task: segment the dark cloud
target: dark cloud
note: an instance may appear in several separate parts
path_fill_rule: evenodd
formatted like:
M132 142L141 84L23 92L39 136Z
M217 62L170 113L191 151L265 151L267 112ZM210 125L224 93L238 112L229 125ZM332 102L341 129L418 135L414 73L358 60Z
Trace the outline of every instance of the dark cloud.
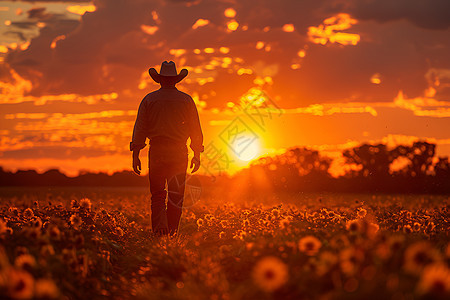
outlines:
M439 67L450 68L448 33L442 15L448 14L443 1L383 1L364 1L344 2L335 0L321 1L310 0L268 1L192 1L96 0L96 12L86 13L79 21L69 21L55 15L46 20L47 26L41 29L38 37L32 40L29 49L12 51L5 60L21 75L33 82L32 95L77 93L85 95L115 92L132 97L141 97L146 92L137 89L141 76L150 66L159 65L161 61L170 59L193 68L207 66L213 59L217 61L225 57L240 58L227 68L216 67L210 72L215 81L203 84L182 82L182 87L189 92L198 92L210 107L222 106L229 101L237 101L238 97L255 85L253 81L258 77L271 76L274 82L265 86L271 95L279 96L284 106L293 107L320 102L350 100L391 101L401 88L410 97L421 96L429 83L425 75L428 69ZM323 20L341 12L346 12L360 20L345 32L361 35L361 41L356 45L343 46L339 44L316 45L308 39L307 33L310 26L319 26ZM240 25L237 31L229 32L225 24L231 20L224 15L224 9L232 7L238 12L234 18ZM141 30L141 25L158 26L158 30L151 36ZM194 30L191 26L200 18L210 20L209 24ZM370 78L378 72L383 80L378 86L370 82ZM216 51L210 54L194 54L194 49L210 48ZM178 57L169 54L171 49L186 49L185 53ZM237 68L253 69L253 74L237 75ZM295 32L283 32L282 27L286 24L293 24ZM255 48L257 41L263 41L270 51ZM218 53L219 47L229 47L230 53ZM298 51L306 48L306 57L298 58ZM407 4L411 7L401 11L398 3ZM420 3L429 3L426 9L420 11ZM300 69L294 70L290 67L294 63L300 64ZM195 78L203 75L192 72L188 78ZM384 22L405 19L410 22ZM368 22L364 20L376 20L383 23ZM433 28L442 30L430 30L422 28Z
M450 28L450 1L446 0L361 0L353 1L350 10L358 19L369 20L375 20L380 22L384 22L396 20L405 19L418 26L423 28L444 30Z
M28 18L33 19L33 18L40 19L46 19L52 16L44 11L47 9L44 7L36 7L38 8L33 8L27 11Z

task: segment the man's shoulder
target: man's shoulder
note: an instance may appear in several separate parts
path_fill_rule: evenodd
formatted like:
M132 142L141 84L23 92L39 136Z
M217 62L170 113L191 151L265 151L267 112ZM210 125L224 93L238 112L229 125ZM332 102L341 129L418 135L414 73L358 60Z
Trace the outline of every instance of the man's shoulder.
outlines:
M157 101L161 99L164 100L168 100L165 98L171 98L169 99L176 100L193 101L191 96L188 94L184 92L177 90L170 91L170 94L167 94L167 91L163 91L160 89L149 93L144 97L143 101L148 102Z
M179 90L177 90L178 92L179 93L185 97L190 99L192 97L190 95L186 93Z
M154 91L149 93L145 95L142 101L147 103L151 101L153 101L157 99L158 99L158 93L159 95L158 91L160 90L156 90Z
M144 99L148 99L153 98L158 95L159 91L160 90L157 90L153 91L147 94L144 98Z

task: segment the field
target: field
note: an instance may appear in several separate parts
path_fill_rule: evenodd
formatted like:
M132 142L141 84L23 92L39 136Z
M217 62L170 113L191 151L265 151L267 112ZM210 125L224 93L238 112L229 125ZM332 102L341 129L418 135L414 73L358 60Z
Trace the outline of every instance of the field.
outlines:
M107 299L354 299L448 299L450 290L449 196L428 196L332 194L306 194L227 199L223 195L203 195L199 202L184 209L180 233L177 237L153 237L150 233L150 201L146 189L27 189L23 190L3 188L1 192L0 225L0 298L25 299Z

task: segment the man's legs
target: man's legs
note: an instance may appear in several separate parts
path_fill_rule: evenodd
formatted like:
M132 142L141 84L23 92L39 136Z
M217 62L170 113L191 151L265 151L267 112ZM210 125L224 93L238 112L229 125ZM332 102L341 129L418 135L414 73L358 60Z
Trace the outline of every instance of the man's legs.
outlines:
M152 228L154 233L163 234L167 233L168 229L167 221L166 206L165 202L167 193L165 188L166 182L166 173L167 167L160 158L159 155L153 155L149 152L149 177L151 197L151 210Z
M178 230L180 219L181 217L183 204L185 187L186 176L187 160L187 155L180 159L174 160L170 168L171 178L168 179L168 193L167 212L168 228L170 234L176 234Z

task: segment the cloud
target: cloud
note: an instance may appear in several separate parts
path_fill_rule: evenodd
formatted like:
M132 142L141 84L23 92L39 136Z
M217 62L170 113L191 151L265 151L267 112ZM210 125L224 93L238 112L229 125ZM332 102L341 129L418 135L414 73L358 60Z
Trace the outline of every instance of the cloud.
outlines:
M397 0L393 1L389 0L357 0L350 3L350 10L358 19L369 20L375 20L379 22L385 22L405 19L417 26L428 29L441 30L447 30L450 26L450 2L446 0Z
M13 171L30 169L30 166L39 172L43 172L55 167L70 176L74 176L78 175L80 170L89 170L95 172L105 172L111 174L116 171L131 170L129 155L123 155L117 154L98 156L82 156L78 158L73 158L68 154L66 152L66 157L54 158L42 158L38 159L34 158L22 159L12 158L4 159L0 158L1 165L4 169ZM145 157L141 164L146 165Z
M249 1L235 3L224 1L172 1L168 2L133 0L109 1L100 0L92 2L96 10L91 9L77 20L67 20L54 12L46 21L46 26L40 29L39 36L33 39L27 49L9 50L6 61L9 66L32 85L29 93L34 96L66 94L86 95L116 93L142 98L142 90L150 87L147 67L158 65L164 60L174 60L179 66L188 68L191 74L179 87L190 93L197 92L207 108L222 107L229 101L235 101L251 87L260 86L281 99L283 107L291 108L324 102L390 100L401 90L413 97L419 96L429 84L425 74L431 69L439 69L432 61L449 62L448 54L449 43L443 30L430 31L408 24L392 22L377 24L363 14L363 8L372 6L371 1L353 1L343 5L338 1L300 1L292 0L280 2L265 0L256 3ZM261 61L266 66L276 66L277 72L270 75L261 75ZM437 92L437 100L445 96L448 89L440 88ZM233 21L240 25L233 31L227 27ZM374 73L382 80L379 84L373 81ZM380 14L387 2L380 3ZM40 15L46 16L46 10L39 9ZM432 1L429 6L442 4ZM221 48L228 49L227 53L220 52ZM325 45L314 41L328 41ZM232 63L223 63L231 57ZM317 28L314 34L310 28ZM117 101L125 101L121 96ZM205 49L214 49L207 53Z
M329 42L330 43L338 43L342 45L356 45L360 40L360 35L356 34L341 32L350 28L357 23L357 20L352 18L348 14L340 13L335 16L325 19L322 24L316 27L314 26L309 27L308 32L309 39L314 43L324 45Z
M23 113L7 114L3 115L5 126L10 129L0 135L0 157L5 158L57 158L67 158L69 154L72 159L86 155L93 156L100 156L106 153L128 153L128 146L137 110L108 110L95 112L81 113Z
M416 116L431 117L446 118L450 117L450 101L439 101L431 97L418 97L409 99L400 91L397 96L394 100L393 105L400 108L412 111Z

